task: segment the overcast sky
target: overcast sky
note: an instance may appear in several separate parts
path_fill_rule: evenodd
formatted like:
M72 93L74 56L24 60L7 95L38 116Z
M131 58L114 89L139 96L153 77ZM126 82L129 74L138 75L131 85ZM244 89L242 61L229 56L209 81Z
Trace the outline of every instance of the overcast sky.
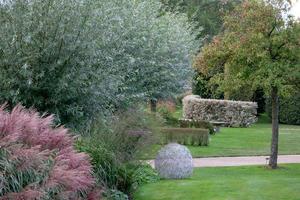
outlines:
M290 13L295 16L295 17L300 18L300 0L293 0L293 4L294 4L292 8Z

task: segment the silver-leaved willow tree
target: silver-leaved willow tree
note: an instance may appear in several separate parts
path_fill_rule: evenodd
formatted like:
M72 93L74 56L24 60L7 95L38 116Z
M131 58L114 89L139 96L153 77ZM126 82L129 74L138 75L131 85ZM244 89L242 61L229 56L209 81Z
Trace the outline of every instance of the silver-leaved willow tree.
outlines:
M24 0L1 0L0 6L0 102L7 102L11 106L20 103L26 106L35 106L39 111L55 113L59 122L77 126L91 119L100 113L109 113L117 109L123 109L137 102L153 99L164 98L177 93L188 83L191 71L190 64L190 57L195 49L199 44L191 33L185 15L160 14L161 3L154 0Z

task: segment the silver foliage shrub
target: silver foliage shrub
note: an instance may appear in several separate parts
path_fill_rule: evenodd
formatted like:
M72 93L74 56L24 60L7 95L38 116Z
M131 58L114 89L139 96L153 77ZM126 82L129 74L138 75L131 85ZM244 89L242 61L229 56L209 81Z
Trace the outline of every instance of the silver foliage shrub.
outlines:
M185 16L169 14L160 15L161 4L155 0L39 0L0 0L0 101L14 105L20 102L26 106L34 106L40 111L45 111L57 114L59 122L77 125L83 120L91 119L100 113L109 113L114 110L126 107L135 102L146 100L153 97L162 97L171 95L180 91L188 83L188 79L191 69L190 57L193 51L198 45L191 33Z
M191 176L193 172L193 160L190 151L185 146L177 144L178 143L172 143L163 147L159 152L155 160L155 168L158 172L161 178L170 179L180 179L187 178Z

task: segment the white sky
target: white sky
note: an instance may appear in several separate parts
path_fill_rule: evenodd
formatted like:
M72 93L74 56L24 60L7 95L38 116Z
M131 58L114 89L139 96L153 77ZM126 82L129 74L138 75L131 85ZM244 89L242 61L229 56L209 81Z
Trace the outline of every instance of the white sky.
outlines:
M300 18L300 0L293 0L292 3L293 1L293 6L290 12L290 13L296 17L296 18Z

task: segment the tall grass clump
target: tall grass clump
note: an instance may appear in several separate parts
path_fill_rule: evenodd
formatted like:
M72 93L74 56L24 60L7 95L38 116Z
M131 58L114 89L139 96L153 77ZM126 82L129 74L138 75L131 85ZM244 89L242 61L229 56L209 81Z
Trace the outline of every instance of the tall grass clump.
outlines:
M23 199L30 200L42 199L44 200L57 199L72 200L76 199L80 200L87 199L99 199L99 194L95 186L95 181L92 175L92 168L89 156L84 153L77 153L73 147L73 138L64 127L60 127L52 128L53 122L53 116L43 116L31 109L28 110L19 105L10 112L5 111L5 106L0 106L0 200L7 200L14 199L19 200Z
M89 131L89 137L87 133L80 139L77 144L78 149L89 154L91 156L95 174L99 183L104 187L106 196L111 199L125 199L129 198L133 191L140 185L147 182L152 182L158 179L157 173L148 165L139 161L139 157L160 139L159 133L158 124L154 116L135 110L131 110L117 114L110 122L109 125L104 126L101 122L95 124Z

